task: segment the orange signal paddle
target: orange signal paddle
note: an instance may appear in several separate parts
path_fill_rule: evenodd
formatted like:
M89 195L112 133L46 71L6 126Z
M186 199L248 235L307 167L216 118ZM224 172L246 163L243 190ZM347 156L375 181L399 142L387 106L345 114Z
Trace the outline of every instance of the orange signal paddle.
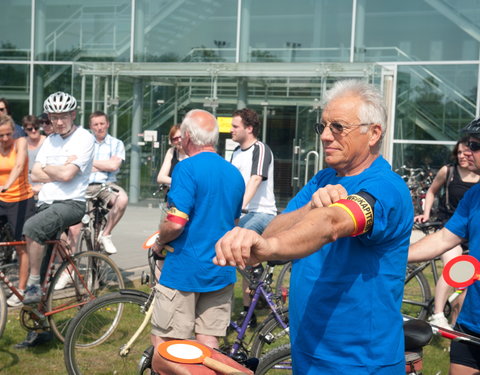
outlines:
M159 234L159 231L157 231L148 237L142 245L142 248L146 250L150 249L152 247L156 240ZM173 248L172 247L168 245L164 245L164 249L170 252L173 252Z
M194 341L186 340L171 340L158 345L157 350L160 355L164 358L177 363L194 364L201 364L213 370L229 375L246 375L246 374L230 366L211 358L212 354L210 348Z

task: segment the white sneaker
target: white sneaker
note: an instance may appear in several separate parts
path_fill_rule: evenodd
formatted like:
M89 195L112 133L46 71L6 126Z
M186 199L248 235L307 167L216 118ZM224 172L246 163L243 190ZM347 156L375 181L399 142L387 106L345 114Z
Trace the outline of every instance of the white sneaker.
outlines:
M17 307L22 305L24 303L14 294L12 294L7 300L7 302L8 306L13 307ZM20 290L18 290L21 295L23 296L24 294L24 292Z
M99 236L99 241L102 245L105 251L109 254L113 254L117 253L117 250L111 239L112 236L111 235L105 236L103 235L103 231Z
M432 324L442 328L448 329L452 329L452 328L449 324L443 312L439 312L441 313L431 314L433 315L429 318L429 322Z
M55 285L54 290L59 290L63 289L72 282L71 277L67 271L64 271L61 275L56 284Z

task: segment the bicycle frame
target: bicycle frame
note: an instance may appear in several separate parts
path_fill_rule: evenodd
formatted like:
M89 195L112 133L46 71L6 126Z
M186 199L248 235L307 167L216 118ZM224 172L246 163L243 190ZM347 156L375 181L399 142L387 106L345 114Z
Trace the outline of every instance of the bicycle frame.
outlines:
M238 270L243 277L250 281L250 289L255 290L248 310L244 317L242 324L238 325L235 321L230 321L230 326L237 332L237 336L228 354L231 357L235 356L239 351L242 346L248 327L251 318L259 301L260 297L264 298L278 323L288 332L289 325L284 322L279 312L279 308L275 303L273 299L274 295L272 292L267 292L264 286L266 285L266 281L271 279L272 271L273 267L267 264L259 282L252 282L250 275L245 270L239 269Z
M84 279L73 261L69 251L69 245L64 241L60 239L58 240L49 240L44 243L47 245L53 245L44 279L41 285L42 297L37 307L29 306L25 306L22 308L35 316L38 319L44 322L47 317L52 315L69 309L78 307L86 304L88 300L83 301L73 305L61 305L52 311L46 312L46 304L48 297L48 291L49 285L55 274L55 259L58 254L62 260L62 262L67 261L72 269L73 270L67 269L69 273L74 273L79 279L79 281L83 287L87 290L90 297L94 298L94 296L88 288ZM23 302L24 296L20 294L18 290L3 272L0 269L0 280ZM0 242L0 248L4 246L11 246L26 245L26 241L11 241L9 242ZM75 284L75 294L80 292Z

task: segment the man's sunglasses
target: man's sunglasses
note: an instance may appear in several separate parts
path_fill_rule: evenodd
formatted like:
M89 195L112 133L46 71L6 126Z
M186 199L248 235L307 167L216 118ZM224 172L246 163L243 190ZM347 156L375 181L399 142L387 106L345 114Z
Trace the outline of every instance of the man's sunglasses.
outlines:
M48 120L42 120L38 122L41 124L44 125L52 125L52 123Z
M354 125L343 125L337 122L332 122L327 125L326 124L322 123L317 123L314 125L314 129L317 134L321 135L324 131L327 126L328 126L332 134L342 134L344 131L354 127L358 127L363 126L370 125L369 123L365 123Z
M467 146L471 151L475 152L480 150L480 142L473 141L469 141L468 143L467 141Z

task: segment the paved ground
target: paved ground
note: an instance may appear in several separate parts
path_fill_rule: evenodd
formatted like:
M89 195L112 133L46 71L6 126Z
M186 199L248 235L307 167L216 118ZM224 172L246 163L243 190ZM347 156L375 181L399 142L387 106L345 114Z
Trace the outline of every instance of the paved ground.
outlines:
M126 277L133 278L139 276L142 270L146 269L147 263L146 251L142 247L143 241L158 229L159 221L159 209L146 206L136 206L130 205L122 219L114 229L112 235L112 239L119 252L111 257L124 272Z

